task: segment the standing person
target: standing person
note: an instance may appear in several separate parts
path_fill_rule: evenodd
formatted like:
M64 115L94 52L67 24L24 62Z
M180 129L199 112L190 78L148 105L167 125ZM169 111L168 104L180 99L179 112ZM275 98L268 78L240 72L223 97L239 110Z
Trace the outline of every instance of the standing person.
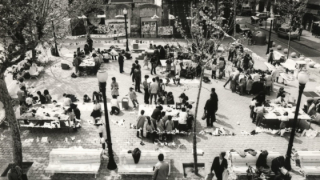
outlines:
M154 101L156 105L157 99L157 95L159 90L159 86L158 83L154 82L156 81L154 77L152 80L152 83L150 85L150 90L149 88L150 96L150 104L152 104L152 100L154 96Z
M165 123L166 138L167 142L172 141L172 133L171 133L174 129L174 122L172 120L172 115L171 117L169 114L168 119Z
M52 99L51 95L50 95L48 90L46 90L48 89L44 90L44 95L46 99L46 103L49 104L51 104L52 100Z
M211 74L212 79L216 79L216 74L217 64L216 59L214 59L211 66L212 72L212 76Z
M218 100L216 95L215 94L211 94L210 97L209 101L208 99L207 101L204 108L206 116L207 116L207 127L213 127L213 122L217 121L216 120L216 119L215 115L218 109Z
M154 55L151 59L151 66L152 64L151 71L151 75L153 75L153 72L156 76L156 69L157 65L158 61L157 63L157 59Z
M148 80L149 76L147 75L145 75L145 79L143 83L144 91L145 95L144 93L144 102L145 104L149 104L149 96L150 96L149 92L149 88L150 84L149 85Z
M73 64L75 68L75 74L79 76L78 71L79 73L79 67L81 63L81 59L79 55L78 55L74 58L73 63Z
M234 47L232 46L231 45L228 56L228 61L234 62L233 61L233 60L236 56L236 52Z
M217 79L222 79L223 76L224 78L224 71L226 63L224 59L224 57L220 57L219 60L218 67L219 65L218 69L219 67L219 77L218 75L219 78Z
M114 95L118 97L119 95L119 86L117 82L116 83L116 78L114 77L112 78L111 89L111 95L113 96Z
M154 174L152 178L152 180L164 180L168 179L168 178L170 175L170 170L169 165L168 163L164 161L164 156L161 152L158 156L158 158L159 162L155 164L154 169Z
M273 66L273 62L275 58L274 56L273 49L270 49L270 53L268 55L268 63L272 64Z
M120 73L124 73L123 68L124 62L124 58L123 53L119 53L119 58L118 59L119 65Z
M143 137L143 128L146 121L146 117L144 115L145 111L143 110L142 109L140 113L142 114L139 116L138 115L137 122L137 130L138 128L137 134L138 139L139 137L139 133L140 131L140 136Z
M137 96L135 92L135 90L134 92L132 87L130 87L130 89L128 90L130 90L128 94L130 99L131 99L131 100L133 104L133 105L135 109L138 104L139 106L139 104L137 100Z
M272 82L272 77L270 72L267 72L267 75L265 77L265 90L267 95L270 95L272 84L273 80Z
M132 75L132 83L134 84L135 81L134 72L136 65L137 64L133 63L132 66L130 74L131 77Z
M173 59L171 56L167 61L166 59L166 71L169 72L171 71L171 65L173 62L172 58Z
M134 70L135 84L135 91L141 93L142 93L140 89L141 79L141 72L139 68L138 67L140 66L136 65L136 68Z
M20 105L26 101L26 96L27 96L25 92L25 86L23 86L20 88L21 89L17 91L17 94Z
M46 100L45 96L42 95L40 91L37 91L38 97L39 95L39 100L41 104L46 104Z
M150 60L149 56L147 52L145 52L144 60L144 64L143 67L147 66L147 69L149 69L148 64L149 64L149 60Z
M214 158L211 168L211 172L214 171L215 176L216 174L217 180L222 180L222 176L224 171L227 170L228 166L228 163L226 159L225 158L226 152L221 152L220 155Z
M94 73L95 75L98 71L101 65L101 62L99 57L94 53L92 56L94 60L95 64L94 69Z
M92 52L93 48L93 41L89 35L87 37L87 43L89 47L89 51Z

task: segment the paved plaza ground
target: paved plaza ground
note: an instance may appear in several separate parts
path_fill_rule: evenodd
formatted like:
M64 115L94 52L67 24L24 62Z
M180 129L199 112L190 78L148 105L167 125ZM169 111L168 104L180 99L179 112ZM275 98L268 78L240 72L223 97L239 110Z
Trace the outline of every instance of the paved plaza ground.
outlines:
M263 150L276 151L285 154L287 149L289 137L288 133L283 137L266 133L260 133L253 136L241 135L242 131L250 132L256 128L255 124L251 123L249 115L249 106L252 96L240 96L230 91L229 86L223 88L226 78L222 80L214 80L208 84L204 83L201 92L199 107L197 126L197 146L204 151L204 156L198 156L198 162L204 163L208 172L214 157L218 155L220 151L226 151L232 149L241 150L249 148L257 150ZM93 76L73 78L69 77L74 70L61 70L60 64L60 60L56 60L51 67L46 67L45 73L37 80L27 80L27 86L34 87L31 91L35 91L48 89L55 100L62 100L62 93L68 93L75 94L80 100L79 104L81 112L82 128L75 132L69 132L57 129L53 130L21 130L21 136L23 143L23 160L34 162L28 174L30 180L43 180L47 179L58 180L91 180L95 179L94 175L62 174L56 174L50 177L44 170L47 166L49 162L49 152L55 148L67 148L77 146L81 146L89 149L100 148L98 130L95 126L89 123L90 118L91 109L86 109L81 100L84 94L91 95L93 91L98 91L98 83L97 78ZM116 162L119 162L118 156L120 151L124 149L132 150L137 147L142 151L160 149L169 151L169 158L172 159L172 172L169 180L183 177L182 163L186 163L193 162L192 147L192 136L175 135L174 141L177 145L184 144L185 146L181 148L175 147L161 147L152 143L144 138L145 146L140 145L141 139L136 137L136 130L128 128L130 123L135 123L139 110L130 108L129 110L123 110L119 116L109 116L111 120L111 133ZM112 77L116 77L120 87L120 100L128 93L129 87L133 87L129 73L132 64L137 54L133 54L133 60L126 60L124 69L125 73L121 74L119 72L118 62L111 62L107 64L109 76L107 87L107 91L108 101L110 101L110 82ZM214 128L206 128L206 122L201 119L205 102L210 97L210 88L215 88L219 98L219 109L217 113L217 122L214 123ZM0 164L3 165L12 161L12 149L11 144L10 129L0 129L0 133L3 137L0 142ZM195 101L198 90L198 83L189 83L178 87L172 84L166 87L166 91L171 91L174 95L176 101L179 95L184 91L191 100ZM293 147L297 149L320 150L319 136L312 139L305 137L296 137ZM97 180L118 179L117 171L111 171L107 169L107 159L102 160ZM235 133L235 136L213 136L208 134L204 135L198 134L202 130L212 131L218 127L223 127L228 130ZM8 75L6 80L9 91L14 94L14 90L17 86L16 82L10 80L12 76ZM122 176L122 179L129 180L150 180L150 176L133 176ZM286 86L286 90L296 97L298 92L297 83ZM313 90L319 83L313 80L306 85L306 90ZM125 126L118 126L112 122L125 118ZM48 137L49 143L36 142L36 138ZM252 49L262 56L265 51L256 47ZM143 105L143 93L138 93L138 102ZM293 172L294 176L293 180L300 179L304 179L297 172ZM255 65L258 68L265 68L262 61L257 61ZM151 74L144 66L142 69L142 75ZM277 91L282 84L275 84L274 90ZM34 139L33 143L25 143L25 139ZM71 62L73 59L64 57L63 60ZM273 99L276 93L274 93L266 99ZM308 177L308 179L320 179L315 177ZM303 96L302 103L307 99ZM72 53L75 47L70 47ZM71 137L76 137L73 143ZM205 74L210 77L208 70ZM65 142L65 138L68 138L69 142ZM0 180L7 179L0 176ZM164 76L158 73L159 77ZM156 72L160 72L159 67ZM314 128L319 128L313 125Z

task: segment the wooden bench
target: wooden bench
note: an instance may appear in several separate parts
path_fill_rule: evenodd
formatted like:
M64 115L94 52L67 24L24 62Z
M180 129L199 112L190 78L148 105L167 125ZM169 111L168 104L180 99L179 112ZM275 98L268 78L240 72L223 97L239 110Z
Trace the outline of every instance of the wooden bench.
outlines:
M256 167L256 162L259 156L260 152L257 153L256 156L252 156L251 154L245 153L248 154L244 158L240 156L237 152L231 152L230 154L231 158L232 168L234 172L238 175L246 175L247 173L248 165L249 165L255 169ZM270 168L271 166L271 161L275 158L281 156L283 156L278 152L269 152L268 150L267 164Z
M60 148L58 149L54 149L50 152L49 159L49 164L47 168L46 167L45 172L50 174L59 173L85 174L95 174L95 178L97 174L100 167L100 162L101 150L95 149L86 149Z
M320 175L320 151L298 151L297 153L300 160L300 165L302 170L305 174L306 175Z
M154 171L153 168L158 161L158 156L161 152L163 154L166 162L169 163L169 175L171 171L171 161L167 156L167 152L148 150L141 150L141 156L139 161L138 164L135 164L131 153L128 153L128 150L122 150L120 153L120 162L118 166L118 173L122 175L153 175Z

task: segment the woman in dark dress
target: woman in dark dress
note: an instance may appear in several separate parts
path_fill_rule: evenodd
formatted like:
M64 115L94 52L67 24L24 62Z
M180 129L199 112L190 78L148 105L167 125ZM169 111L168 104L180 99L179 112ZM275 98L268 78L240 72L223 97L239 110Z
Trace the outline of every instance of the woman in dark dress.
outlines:
M222 176L224 171L228 168L228 163L226 159L224 158L226 154L226 152L221 152L220 155L214 158L213 163L211 168L211 172L214 171L214 173L217 178L217 180L222 180Z

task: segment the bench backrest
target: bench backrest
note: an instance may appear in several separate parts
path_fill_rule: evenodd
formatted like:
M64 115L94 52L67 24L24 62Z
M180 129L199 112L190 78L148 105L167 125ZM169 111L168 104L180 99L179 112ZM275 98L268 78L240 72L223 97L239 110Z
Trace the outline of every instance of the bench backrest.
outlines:
M54 164L96 164L100 163L100 158L101 150L89 149L54 149L50 152L49 159L49 163Z
M249 165L253 167L255 167L257 159L258 159L260 153L257 153L256 156L252 156L252 155L247 153L246 157L242 157L236 152L231 152L231 157L232 165L235 166L245 166ZM268 152L267 162L267 166L268 164L271 168L271 161L275 158L281 156L281 154L277 152Z
M158 157L159 153L165 154L164 155L166 161L166 154L162 152L156 151L151 151L143 150L142 149L141 154L138 164L148 164L153 165L157 163L158 161ZM120 154L120 164L122 165L129 164L127 165L134 164L135 164L134 160L131 153L129 153L122 151Z
M320 154L316 153L314 154L310 153L312 154L304 154L300 153L299 155L300 163L302 167L307 166L320 166Z

